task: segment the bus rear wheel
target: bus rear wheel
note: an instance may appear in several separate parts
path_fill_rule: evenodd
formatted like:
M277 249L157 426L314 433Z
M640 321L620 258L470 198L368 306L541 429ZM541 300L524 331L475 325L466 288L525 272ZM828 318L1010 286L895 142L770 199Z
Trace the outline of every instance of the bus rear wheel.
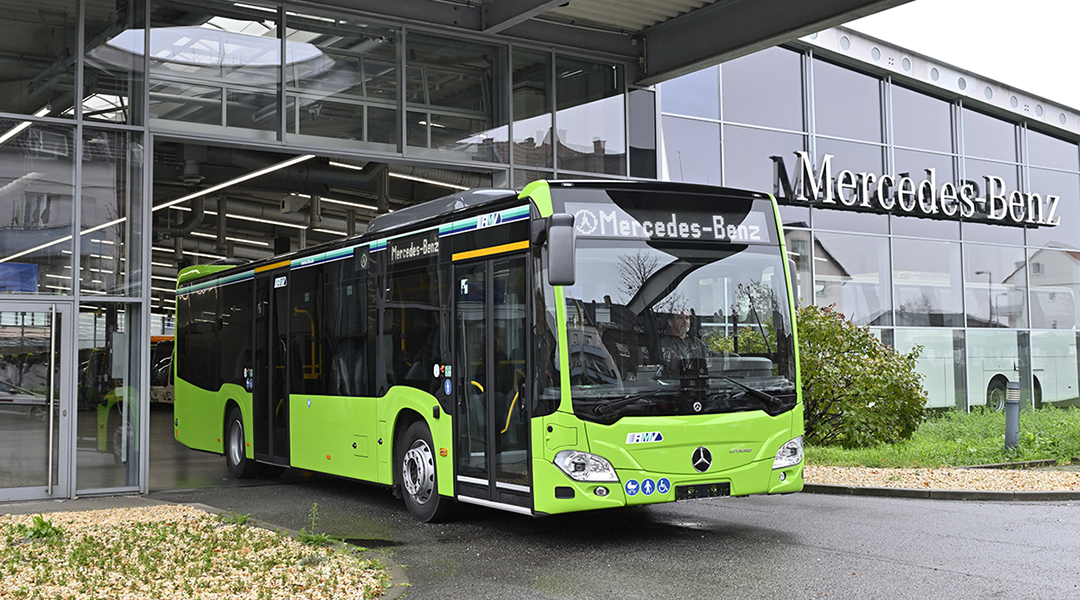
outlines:
M233 477L241 479L252 478L257 476L259 470L256 462L246 457L246 439L241 411L234 406L229 412L225 422L225 455L228 469Z
M1007 391L1005 382L999 378L995 378L989 384L987 390L987 407L991 410L998 412L1003 411L1005 407L1005 403L1007 395Z
M400 481L401 489L407 508L414 517L423 522L435 522L444 518L449 507L449 500L439 495L434 451L430 430L424 422L418 420L407 429L399 449Z

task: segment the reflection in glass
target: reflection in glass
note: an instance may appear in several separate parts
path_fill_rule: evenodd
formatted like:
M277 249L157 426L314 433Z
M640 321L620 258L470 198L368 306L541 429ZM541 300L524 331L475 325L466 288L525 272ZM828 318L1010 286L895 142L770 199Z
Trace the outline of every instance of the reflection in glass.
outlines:
M630 177L657 179L657 154L655 94L652 90L631 90L628 94L628 121L630 164Z
M896 145L945 152L952 152L952 132L951 103L894 84L891 88L892 96L892 113L894 141Z
M76 80L76 62L72 53L78 53L77 42L79 8L77 0L36 0L32 2L8 2L4 4L4 35L0 37L0 53L4 58L0 63L0 112L42 116L74 116L73 96Z
M1080 170L1080 155L1077 144L1059 139L1033 130L1027 129L1027 139L1028 161L1031 166L1045 167L1075 171Z
M711 119L719 119L719 70L715 67L709 67L668 81L661 84L661 110L665 113L690 116Z
M278 94L281 78L281 44L276 11L235 4L186 3L178 1L152 4L150 43L150 118L155 124L164 125L171 121L184 124L183 130L217 133L225 126L232 134L275 140L279 129ZM136 54L143 53L143 31L132 29L112 39L111 44ZM290 53L298 61L317 59L320 53L313 45L294 43ZM176 25L180 14L184 25Z
M416 154L433 154L449 158L505 163L510 161L504 147L501 151L496 143L497 138L505 141L507 133L494 131L507 125L508 119L505 95L506 49L462 40L411 33L406 42L409 64L406 70L407 151Z
M142 195L141 190L144 153L140 133L102 131L86 128L83 132L84 144L82 168L81 225L80 287L83 293L136 296L141 294L142 273Z
M1038 249L1031 251L1028 263L1030 279L1031 327L1035 329L1080 329L1080 258L1076 252L1051 249Z
M1078 377L1077 332L1031 331L1032 368L1034 380L1033 385L1034 404L1036 408L1051 406L1062 408L1067 407L1080 407L1080 381Z
M85 64L83 78L84 87L82 101L83 119L137 125L143 122L142 98L144 77L142 54L116 45L111 41L124 31L144 32L144 2L125 3L125 10L117 11L116 0L85 0Z
M0 135L11 135L0 147L0 214L4 216L0 226L0 292L72 294L72 277L75 128L0 118Z
M811 234L808 230L796 229L785 229L784 234L789 264L794 264L792 288L799 306L813 305L811 264L813 257L811 247Z
M926 152L911 151L897 148L894 152L896 177L908 176L919 182L929 178L928 169L934 169L935 194L939 194L942 184L949 182L956 183L953 156ZM959 219L942 213L937 214L935 218L924 218L907 216L894 212L891 216L892 234L916 237L925 237L954 240L959 239ZM947 206L941 206L940 199L937 205L939 211L943 209L957 215L960 208L958 200Z
M662 172L663 180L717 185L721 185L720 166L720 125L716 123L668 116L662 116L663 152Z
M1021 328L1027 326L1027 284L1025 256L1022 248L965 244L964 254L965 302L968 327L998 327Z
M368 142L360 145L390 151L396 150L397 132L397 32L347 18L335 18L332 35L328 35L326 19L320 16L289 12L287 16L286 43L286 130L289 134L348 140L350 147L357 147L356 142ZM329 141L324 139L314 142L324 144Z
M822 161L825 155L833 155L832 170L834 177L842 170L848 170L854 173L863 172L881 174L884 158L884 148L880 146L822 138L817 138L818 162ZM888 217L885 213L856 212L839 205L839 209L819 208L825 205L817 204L814 210L814 227L818 228L871 233L888 233Z
M626 171L625 109L623 96L624 72L622 65L598 63L560 56L556 60L556 126L558 131L556 151L559 169L617 175L624 175Z
M1080 224L1080 175L1032 167L1028 170L1030 182L1030 191L1039 194L1043 208L1042 220L1050 220L1048 195L1058 196L1054 217L1059 224L1055 226L1044 225L1027 228L1027 242L1029 246L1080 247L1080 242L1076 238L1077 225Z
M1020 346L1020 334L1014 331L1002 330L972 329L967 332L967 366L970 390L968 407L984 405L993 410L1003 410L1008 382L1019 382L1021 386L1021 398L1030 398L1030 375L1024 378L1021 369Z
M986 198L988 186L995 187L992 191L998 194L1004 194L1006 198L1011 191L1019 189L1018 167L1014 164L988 161L966 158L964 162L964 179L973 186L976 198ZM988 217L991 207L988 203L975 201L975 215L969 220L964 221L961 226L962 240L1022 245L1024 242L1024 229L1020 227L1004 225L999 221L990 221ZM1000 210L999 204L995 210Z
M80 305L78 320L79 370L77 376L77 408L76 491L134 486L138 484L139 459L142 454L139 447L139 409L144 402L141 387L140 306L136 304L110 303L93 303Z
M955 408L963 411L966 407L965 378L963 357L964 339L964 330L932 329L896 329L894 333L895 349L902 353L908 353L918 345L923 347L916 366L916 371L923 376L922 384L927 393L928 398L927 407L934 409Z
M820 60L814 60L814 105L817 133L851 139L875 142L882 142L881 95L881 80Z
M805 149L806 138L802 135L778 132L737 126L725 125L722 132L724 143L724 186L761 191L771 191L774 187L774 166L770 156L779 156L783 158L790 177L798 166L798 159L794 153ZM777 196L783 196L782 189Z
M804 132L802 98L802 56L798 53L778 47L774 47L727 62L721 66L723 118L726 122L733 122L771 127Z
M877 326L891 325L891 298L889 282L889 260L888 239L874 237L838 234L819 233L815 235L814 256L814 304L821 306L835 305L836 310L858 325Z
M961 262L960 244L949 242L935 242L893 238L893 272L895 324L901 326L958 327L963 325Z
M57 351L56 340L61 333L59 320L54 324L51 312L8 312L0 312L0 488L44 487L58 483L59 462L60 383L58 357L50 354L50 348ZM49 470L49 446L52 439L52 471ZM50 401L53 411L50 423Z
M512 103L514 122L514 162L516 166L549 167L553 166L553 149L551 135L551 125L552 119L550 102L551 54L514 49L513 57L513 84Z
M962 110L963 151L966 156L1012 161L1017 161L1016 142L1016 125L966 108Z

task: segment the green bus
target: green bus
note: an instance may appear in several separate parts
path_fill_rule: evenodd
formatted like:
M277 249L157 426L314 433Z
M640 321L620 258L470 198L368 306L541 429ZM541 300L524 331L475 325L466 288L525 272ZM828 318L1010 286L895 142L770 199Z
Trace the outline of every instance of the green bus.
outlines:
M462 192L377 217L361 235L258 262L188 267L178 274L175 379L175 438L190 448L222 454L235 477L273 476L293 467L389 486L419 521L437 521L456 500L533 516L699 498L801 491L803 422L791 286L776 202L770 195L700 185L625 181L537 181L522 190L484 189Z

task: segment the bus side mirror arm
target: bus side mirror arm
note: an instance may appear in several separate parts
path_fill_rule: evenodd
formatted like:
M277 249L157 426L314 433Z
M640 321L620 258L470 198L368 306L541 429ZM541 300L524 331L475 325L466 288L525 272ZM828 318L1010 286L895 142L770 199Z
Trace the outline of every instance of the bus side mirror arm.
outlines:
M546 218L546 241L548 253L548 284L555 286L574 285L575 281L576 232L573 215L559 213Z

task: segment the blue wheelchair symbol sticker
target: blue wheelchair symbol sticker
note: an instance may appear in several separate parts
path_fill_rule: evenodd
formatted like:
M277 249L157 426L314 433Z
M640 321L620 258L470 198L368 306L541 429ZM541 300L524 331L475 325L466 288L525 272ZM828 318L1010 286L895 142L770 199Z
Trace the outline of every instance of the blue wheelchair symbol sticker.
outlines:
M651 479L644 479L641 484L641 490L644 495L652 495L656 488L654 481Z
M450 395L452 390L452 386L451 381L448 379L444 381L444 389L445 395L449 396Z
M625 485L625 491L628 496L634 496L638 493L639 489L639 485L637 480L631 479Z
M669 492L671 487L670 481L666 478L660 478L656 484L656 492L659 494L665 494Z

